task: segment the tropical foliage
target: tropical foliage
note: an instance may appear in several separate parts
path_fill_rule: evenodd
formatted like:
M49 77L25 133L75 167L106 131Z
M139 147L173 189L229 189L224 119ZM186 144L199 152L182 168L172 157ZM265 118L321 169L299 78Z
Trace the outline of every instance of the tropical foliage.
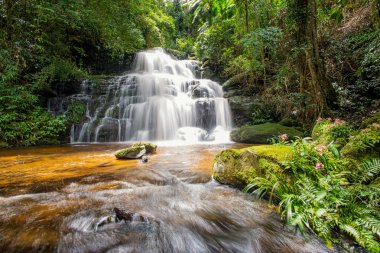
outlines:
M379 7L376 1L310 1L224 0L213 1L205 0L191 0L185 4L187 13L192 16L192 23L199 31L194 48L197 57L226 80L234 81L241 95L259 97L267 109L276 113L276 117L300 119L307 128L320 116L328 114L329 108L338 108L358 112L349 119L354 120L379 105L373 101L379 99L379 88L378 74L379 64L378 57L379 19L377 14ZM268 100L273 102L266 106Z
M380 125L376 123L361 131L349 130L347 138L346 123L338 119L334 120L320 120L316 125L313 132L318 140L326 140L321 135L330 135L329 144L322 144L310 138L298 139L290 144L292 150L291 154L283 165L282 173L267 174L263 177L256 177L245 189L260 197L269 198L271 202L277 205L280 216L290 225L302 231L309 230L324 239L328 245L339 242L338 238L342 233L349 236L363 247L373 252L380 252L380 210L379 206L380 200L380 158L378 154L380 131ZM356 151L361 152L365 151L361 156L356 152L354 157L349 154L343 156L340 151L342 134L347 143L343 149L356 147ZM278 145L289 145L285 137L280 135ZM340 145L337 145L333 142L341 140ZM340 131L343 126L346 127L344 131Z
M46 122L61 122L54 129L61 133L67 131L67 126L64 122L72 122L64 117L55 118L45 114L41 117L41 102L43 97L55 95L55 91L52 84L59 82L66 82L87 77L97 71L112 71L112 67L106 68L115 63L123 62L127 53L132 54L136 51L145 47L164 46L171 45L176 29L173 17L167 14L172 5L163 1L143 1L139 0L125 1L101 1L67 0L63 1L27 0L6 0L0 2L0 76L0 144L5 145L28 145L59 141L58 134L54 131L31 132L32 128L42 125Z

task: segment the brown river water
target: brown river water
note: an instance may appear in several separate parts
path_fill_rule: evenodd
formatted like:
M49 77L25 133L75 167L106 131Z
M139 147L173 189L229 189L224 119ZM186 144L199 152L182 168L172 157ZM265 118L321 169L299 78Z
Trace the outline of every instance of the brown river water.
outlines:
M221 185L212 180L212 161L217 152L228 147L244 147L236 144L172 146L159 146L157 154L150 156L148 163L143 163L139 160L116 160L113 155L116 150L125 147L125 144L95 144L87 145L30 148L0 151L0 252L180 252L274 252L284 253L331 252L324 243L312 236L302 236L287 229L275 213L265 202L255 200L250 196L230 187ZM131 220L115 220L115 207L133 214Z

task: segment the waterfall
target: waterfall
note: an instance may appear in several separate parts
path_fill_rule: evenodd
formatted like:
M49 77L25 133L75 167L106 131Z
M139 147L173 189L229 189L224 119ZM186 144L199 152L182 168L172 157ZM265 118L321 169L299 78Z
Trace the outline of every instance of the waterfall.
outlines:
M187 60L183 61L175 60L162 49L158 48L137 53L133 65L132 73L116 77L97 87L89 87L89 81L83 81L81 93L74 96L86 101L87 105L86 120L83 124L73 127L70 139L74 142L115 142L128 141L161 140L210 141L225 141L228 132L232 127L231 112L227 101L223 96L222 87L216 82L206 79L196 79L196 62ZM101 91L101 95L94 95L96 89Z

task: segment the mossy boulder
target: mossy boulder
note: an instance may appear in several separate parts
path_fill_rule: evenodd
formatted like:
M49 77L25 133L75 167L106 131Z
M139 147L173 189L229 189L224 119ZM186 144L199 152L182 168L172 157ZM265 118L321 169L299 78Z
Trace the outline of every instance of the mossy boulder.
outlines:
M343 147L341 151L342 155L347 157L364 158L380 158L380 124L376 123L372 123L372 125L370 125L366 128L359 131L356 131L352 133L347 144Z
M320 144L327 145L332 142L341 146L342 147L347 143L351 133L352 129L345 121L337 119L334 120L330 119L322 119L317 122L312 131L312 138L316 143Z
M291 150L289 146L281 145L263 145L261 146L255 146L242 149L227 149L218 153L214 160L213 167L213 178L217 181L223 184L226 184L241 188L245 186L258 176L266 176L272 173L282 173L284 164L286 159L289 155Z
M146 150L146 152L147 154L156 153L157 147L158 146L151 143L145 142L137 142L132 145L132 147L137 147L144 146Z
M119 159L138 159L142 157L142 156L146 154L146 150L144 146L136 146L134 147L130 147L125 149L119 150L115 153L116 158Z
M298 136L301 137L303 136L303 133L291 127L284 126L276 123L264 123L266 124L255 125L251 126L247 125L240 128L231 132L231 139L236 142L246 143L259 144L266 144L270 138L275 137L282 134L287 134L289 139L293 139Z
M279 122L278 123L278 124L289 127L293 127L297 130L301 131L305 131L304 130L302 123L298 120L286 118L284 119L283 119Z
M141 142L137 142L139 143L134 143L131 147L123 149L116 151L115 155L117 159L138 159L147 154L155 153L157 148L157 146L153 144L149 143Z

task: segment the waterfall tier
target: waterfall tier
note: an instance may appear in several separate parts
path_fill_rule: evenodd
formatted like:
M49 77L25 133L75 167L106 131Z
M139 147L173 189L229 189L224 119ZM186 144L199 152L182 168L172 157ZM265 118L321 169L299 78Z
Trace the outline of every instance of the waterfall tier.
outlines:
M87 107L86 115L87 119L83 124L71 127L71 139L72 143L81 142L113 142L151 140L173 140L180 139L188 141L209 141L225 139L232 126L232 122L230 110L227 100L223 97L222 87L217 83L206 79L198 79L195 75L197 63L193 61L183 61L175 60L161 49L154 49L137 53L133 65L133 72L128 74L116 77L99 86L87 81L82 82L81 93L74 95L72 99L80 100L86 103ZM96 91L102 95L95 95Z

